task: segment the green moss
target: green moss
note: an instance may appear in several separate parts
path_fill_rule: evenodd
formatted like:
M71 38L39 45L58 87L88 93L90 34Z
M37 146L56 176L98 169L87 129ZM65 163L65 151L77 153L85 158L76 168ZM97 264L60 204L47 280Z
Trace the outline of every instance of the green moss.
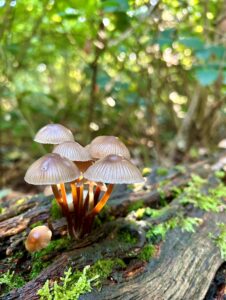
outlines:
M128 212L135 211L138 209L143 207L144 205L144 200L140 199L142 200L135 201L137 202L131 203L128 207Z
M12 290L16 288L22 287L25 283L25 282L24 278L18 275L13 272L7 271L7 272L2 275L1 274L0 281L0 286L2 286L1 292L2 291L3 293L7 293Z
M88 273L89 278L93 278L95 277L97 278L94 284L93 285L99 288L101 287L103 281L109 277L112 272L115 268L125 268L126 266L122 259L116 258L112 259L101 259L95 262L96 263L89 268Z
M159 167L156 171L156 174L159 176L166 176L168 173L168 169L163 167Z
M20 198L22 199L18 199L16 202L17 207L18 206L26 202L27 199L25 198Z
M4 214L6 212L6 208L0 206L0 214Z
M175 170L183 174L187 173L186 172L186 168L182 165L177 165L173 167L174 169Z
M222 182L217 186L214 188L208 189L206 192L203 188L206 183L207 185L207 180L206 180L202 178L197 175L192 175L192 178L188 185L184 190L181 198L180 203L185 204L193 204L194 206L206 211L208 211L219 212L220 208L224 206L222 201L222 197L226 194L226 186L224 186Z
M132 244L136 244L137 242L137 237L133 235L131 231L130 230L126 228L121 228L123 229L119 230L118 235L119 240L126 243Z
M62 215L61 209L57 203L56 199L53 199L51 203L50 214L53 220L59 219L63 216Z
M193 217L184 217L182 214L181 216L177 216L167 221L153 226L147 231L146 236L146 237L154 243L165 239L165 237L168 231L177 227L182 229L180 230L190 232L195 232L195 227L201 224L202 223L202 219Z
M60 283L55 282L52 284L47 280L43 287L36 293L40 296L40 300L77 300L82 295L91 291L93 287L101 287L102 281L109 277L113 270L113 269L117 267L124 268L125 266L124 262L120 259L102 259L97 261L94 265L90 266L86 266L81 272L76 270L74 273L70 267L64 274L64 277L60 278Z
M224 223L218 223L217 225L219 229L219 234L216 236L210 233L210 237L214 240L214 244L215 243L217 247L219 247L222 259L225 260L226 260L226 224Z
M155 246L151 244L146 244L148 245L145 245L139 254L138 257L141 260L148 261L155 255L156 251L156 250Z
M54 252L68 248L69 244L70 246L71 240L68 238L66 237L61 239L52 241L49 244L46 248L32 254L32 267L30 275L30 279L33 279L37 277L42 270L48 266L51 262L51 260L45 261L45 259L44 258Z
M38 290L37 294L40 296L40 300L78 300L81 295L91 291L92 287L91 286L91 282L97 279L96 277L90 278L87 273L90 267L86 266L83 270L82 272L72 272L72 269L70 268L64 273L64 277L60 278L60 280L59 284L55 281L53 285L47 280L43 287L39 290Z
M226 176L226 175L225 171L221 170L219 170L214 173L217 178L222 179Z
M38 221L30 225L31 230L32 229L38 226L43 225L43 221Z

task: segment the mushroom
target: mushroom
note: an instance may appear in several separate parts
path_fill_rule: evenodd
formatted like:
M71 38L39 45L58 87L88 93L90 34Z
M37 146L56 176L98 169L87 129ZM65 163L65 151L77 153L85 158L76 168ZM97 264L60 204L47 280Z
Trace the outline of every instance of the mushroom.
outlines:
M92 163L92 159L88 151L78 143L74 141L68 141L70 142L65 142L58 145L54 148L53 153L56 153L74 162L81 171L84 172ZM77 214L77 218L78 220L81 216L81 212L83 208L83 183L78 186L76 191L76 186L74 186L77 182L82 182L82 178L79 178L75 183L71 183L71 186L73 199L75 210Z
M108 200L113 190L114 184L126 184L139 183L144 181L142 175L136 166L132 164L132 162L125 158L121 156L112 154L114 155L109 155L102 159L98 161L90 167L87 170L84 174L85 178L92 181L108 183L109 184L107 190L100 200L88 214L85 221L85 231L89 230L93 221L94 217L100 212Z
M27 251L32 252L38 251L46 247L48 247L47 246L51 240L52 234L51 230L46 226L45 225L41 225L34 228L30 231L27 238L25 242L25 246L27 250Z
M73 162L55 153L50 153L52 154L47 154L36 161L29 167L25 175L25 181L30 184L37 185L51 185L53 193L58 203L62 209L64 215L67 219L69 232L73 237L73 223L70 216L69 208L68 208L66 192L64 183L71 182L79 178L80 176L80 172ZM56 184L60 184L61 192L60 193Z
M130 159L130 155L129 151L125 145L117 138L119 137L111 136L99 136L92 140L92 141L88 147L88 150L91 156L96 159L100 159L105 157L106 156L111 154L120 155L128 159Z
M40 129L37 133L34 138L34 141L44 144L59 144L68 141L74 141L74 138L72 132L61 124L48 124Z
M75 162L75 163L82 172L84 172L92 163L92 158L86 148L82 146L78 143L74 141L67 141L69 142L65 142L58 145L54 148L53 153L56 153L69 159L70 160Z

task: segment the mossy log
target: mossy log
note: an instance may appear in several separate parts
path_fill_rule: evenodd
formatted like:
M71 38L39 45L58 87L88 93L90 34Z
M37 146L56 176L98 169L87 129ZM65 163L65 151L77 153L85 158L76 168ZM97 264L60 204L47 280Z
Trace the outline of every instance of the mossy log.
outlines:
M188 207L187 215L202 218L203 222L194 233L183 232L178 228L169 231L164 242L159 243L158 250L153 258L148 262L137 259L146 241L144 229L142 222L138 222L132 226L128 220L124 218L128 212L128 206L142 198L145 205L157 207L160 197L158 186L158 181L153 184L150 180L144 190L136 192L126 191L116 192L110 203L109 213L116 218L112 221L104 223L81 241L72 243L69 248L62 253L57 251L52 259L52 263L40 273L38 277L28 282L21 288L13 290L7 295L0 297L0 299L9 300L15 299L28 300L38 299L37 290L41 288L47 279L58 280L63 274L65 269L70 265L74 269L81 269L101 258L120 258L125 262L127 267L115 273L103 283L101 291L95 289L79 298L86 300L117 299L125 300L129 299L178 300L204 299L213 278L217 270L223 262L219 250L209 236L209 232L215 235L218 231L217 223L223 222L226 216L224 212L219 213L205 212L195 208ZM30 225L40 220L46 223L49 218L50 198L42 196L37 196L30 199L18 206L19 210L15 209L16 202L12 203L11 208L1 215L0 232L0 238L1 244L0 251L2 259L19 251L25 251L23 243L24 233ZM207 176L212 172L211 165L218 163L219 158L189 166L183 174L179 172L171 172L167 177L167 183L162 187L166 195L171 201L172 186L184 186L189 180L189 174L193 172ZM150 219L149 222L155 224L176 214L180 208L176 199L169 204L169 209L164 216L158 219ZM136 237L136 243L129 243L117 238L121 229L127 227ZM55 237L65 231L66 225L63 219L52 222ZM5 272L8 266L0 262L0 271Z

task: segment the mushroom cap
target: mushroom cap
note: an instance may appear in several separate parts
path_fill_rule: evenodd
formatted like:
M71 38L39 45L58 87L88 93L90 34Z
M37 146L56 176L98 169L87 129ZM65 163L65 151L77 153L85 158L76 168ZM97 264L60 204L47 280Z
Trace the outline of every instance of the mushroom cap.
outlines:
M25 242L25 246L26 248L29 252L33 252L38 251L44 248L48 245L51 240L52 234L51 230L46 226L45 225L41 225L34 228L30 231L27 238Z
M53 153L56 153L62 156L67 158L72 161L88 161L92 160L92 159L88 151L82 146L78 143L74 141L67 141L69 142L65 142L58 145L54 148Z
M54 153L50 153L43 156L33 163L28 169L25 175L24 179L27 183L35 185L49 185L70 182L80 177L80 172L74 163L66 158L62 157L58 154Z
M99 160L94 164L88 168L84 175L85 178L91 181L94 181L115 184L127 184L143 182L144 180L141 173L136 166L132 164L129 160L121 156L117 155L109 155L104 158Z
M128 149L127 148L117 137L113 136L99 136L95 138L94 138L88 147L88 151L89 151L91 156L96 159L100 159L106 156L111 154L120 155L128 159L130 159L130 154Z
M61 124L48 124L40 129L37 133L34 138L34 141L44 144L59 144L68 141L74 141L74 138L72 132Z

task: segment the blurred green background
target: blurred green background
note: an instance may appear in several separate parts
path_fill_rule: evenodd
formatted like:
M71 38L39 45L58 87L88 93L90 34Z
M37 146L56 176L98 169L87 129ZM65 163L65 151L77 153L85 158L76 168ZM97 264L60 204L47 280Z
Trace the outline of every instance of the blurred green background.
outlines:
M43 147L31 140L38 129L48 123L53 122L61 123L72 130L77 141L84 145L97 135L115 135L120 137L130 149L139 165L147 165L152 161L160 162L179 161L198 158L200 154L208 154L218 149L219 142L226 138L226 52L224 46L226 42L226 2L222 0L93 0L82 1L26 0L0 0L0 33L1 45L0 50L1 144L3 184L9 184L14 172L23 172L30 162L43 154Z

